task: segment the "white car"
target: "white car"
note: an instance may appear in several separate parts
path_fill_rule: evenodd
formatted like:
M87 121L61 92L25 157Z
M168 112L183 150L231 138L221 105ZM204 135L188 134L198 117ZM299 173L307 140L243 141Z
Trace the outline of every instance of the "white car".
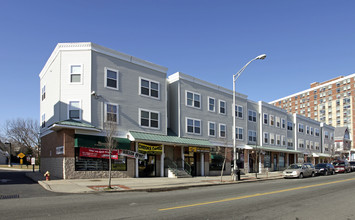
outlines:
M313 165L308 163L303 164L301 163L296 163L298 164L293 164L289 166L286 170L283 171L283 177L286 178L301 178L311 176L315 176L315 170Z

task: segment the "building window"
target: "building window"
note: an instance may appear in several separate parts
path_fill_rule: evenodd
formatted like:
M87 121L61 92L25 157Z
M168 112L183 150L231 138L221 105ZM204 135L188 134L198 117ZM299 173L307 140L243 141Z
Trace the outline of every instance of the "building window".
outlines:
M108 88L117 90L119 89L118 86L119 79L118 76L118 71L113 69L105 68L105 87Z
M330 132L326 131L324 133L326 139L330 138L329 137L329 133Z
M264 124L266 124L267 126L268 122L268 114L263 113L265 114L263 114L263 118Z
M271 133L270 134L270 144L273 145L275 144L275 134Z
M41 127L44 128L45 126L45 114L42 114L42 116L41 120L42 118L41 123Z
M219 113L222 114L226 114L226 102L222 100L219 100Z
M287 130L292 131L293 129L293 123L289 121L287 123Z
M319 136L320 134L319 133L319 129L317 128L315 128L315 136Z
M313 127L310 127L310 135L313 135L314 134L314 130Z
M82 79L82 65L70 65L70 83L81 83Z
M302 148L303 150L304 146L304 140L302 139L300 139L298 140L299 144L298 143L299 148Z
M200 94L187 91L186 92L186 105L192 107L196 108L200 108L201 104L200 106L200 96L201 98Z
M118 123L118 114L119 108L117 104L107 103L105 105L105 121L107 122L111 122Z
M276 145L279 145L277 146L281 145L281 139L280 135L276 135Z
M267 132L264 132L264 140L263 140L265 144L269 144L268 143L269 139L268 141L269 137L269 136Z
M161 83L150 80L142 78L140 78L140 95L147 96L154 98L160 99L160 84Z
M275 117L276 123L276 127L280 128L280 117Z
M251 110L248 110L248 117L249 121L256 122L256 112Z
M44 85L41 90L41 100L43 101L46 97L46 86Z
M298 132L303 133L304 131L304 125L299 123L298 126Z
M286 137L285 136L281 136L281 140L282 146L286 146Z
M208 122L209 128L209 136L215 136L216 126L214 122Z
M309 140L306 140L306 149L310 149Z
M306 134L310 135L308 134L310 134L310 130L309 126L306 126Z
M248 138L249 142L254 142L255 144L256 140L256 131L250 130L248 132Z
M189 118L186 118L187 128L187 133L193 134L197 134L200 135L201 133L201 120Z
M319 142L315 142L314 146L315 144L315 149L318 150L320 149L319 144Z
M314 149L313 141L310 141L310 149Z
M208 110L212 112L215 112L215 99L211 97L208 97Z
M293 139L292 138L288 138L288 142L287 146L289 147L293 147Z
M245 129L238 127L235 128L236 132L236 139L239 140L243 140L243 130Z
M272 115L270 115L270 126L274 126L275 122L274 121L274 116Z
M282 118L281 121L282 130L283 129L287 128L286 127L286 120Z
M241 106L236 105L235 108L235 114L236 118L244 119L243 118L243 107Z
M160 127L160 113L158 112L148 110L140 109L140 126L143 127L151 128L155 129L159 129Z
M226 137L226 125L224 124L219 124L219 137L224 138Z
M69 101L68 112L68 118L71 119L81 120L81 116L80 112L81 106L80 101Z

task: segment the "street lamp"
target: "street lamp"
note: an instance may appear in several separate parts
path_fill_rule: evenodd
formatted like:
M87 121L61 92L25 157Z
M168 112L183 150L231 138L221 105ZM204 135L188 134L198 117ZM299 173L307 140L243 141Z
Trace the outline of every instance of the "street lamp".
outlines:
M7 142L4 142L6 143L4 144L9 146L9 161L7 162L9 162L8 166L11 167L12 166L11 163L11 143Z
M262 60L266 58L266 54L262 54L249 61L248 63L235 74L233 76L233 106L234 110L233 115L233 156L234 160L233 173L233 181L236 181L237 179L237 173L236 173L239 169L237 166L236 159L237 159L236 140L236 117L235 113L236 99L235 95L236 91L235 90L236 80L237 80L248 65L255 60L261 59Z

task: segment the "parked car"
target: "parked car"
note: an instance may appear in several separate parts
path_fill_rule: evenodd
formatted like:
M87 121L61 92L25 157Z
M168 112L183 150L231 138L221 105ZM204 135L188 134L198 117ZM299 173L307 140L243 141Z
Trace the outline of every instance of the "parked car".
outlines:
M291 164L287 169L283 171L283 177L286 178L301 178L311 176L315 176L315 169L313 165L309 163L303 163L305 164L299 163L295 163L297 164Z
M351 169L351 171L355 171L355 161L351 161L349 162Z
M349 162L346 160L338 160L333 162L333 166L335 167L335 172L338 173L346 173L351 172L351 168Z
M315 166L316 172L316 174L321 175L327 175L329 174L334 175L335 173L335 169L333 165L329 163L320 163Z

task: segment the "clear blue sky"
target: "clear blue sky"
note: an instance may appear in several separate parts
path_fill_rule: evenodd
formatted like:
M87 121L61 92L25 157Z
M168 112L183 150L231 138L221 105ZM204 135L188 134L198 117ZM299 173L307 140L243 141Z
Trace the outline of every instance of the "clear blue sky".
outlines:
M299 0L290 1L280 0L188 1L159 0L99 1L64 1L35 1L0 0L0 89L2 100L0 110L0 125L6 120L18 117L39 119L39 108L40 92L38 75L58 42L92 42L169 68L168 75L179 71L227 88L232 89L232 76L250 60L262 53L268 54L266 60L253 62L244 72L237 82L237 91L247 95L254 101L271 101L308 88L310 83L316 81L324 81L339 75L348 75L355 72L355 1Z

